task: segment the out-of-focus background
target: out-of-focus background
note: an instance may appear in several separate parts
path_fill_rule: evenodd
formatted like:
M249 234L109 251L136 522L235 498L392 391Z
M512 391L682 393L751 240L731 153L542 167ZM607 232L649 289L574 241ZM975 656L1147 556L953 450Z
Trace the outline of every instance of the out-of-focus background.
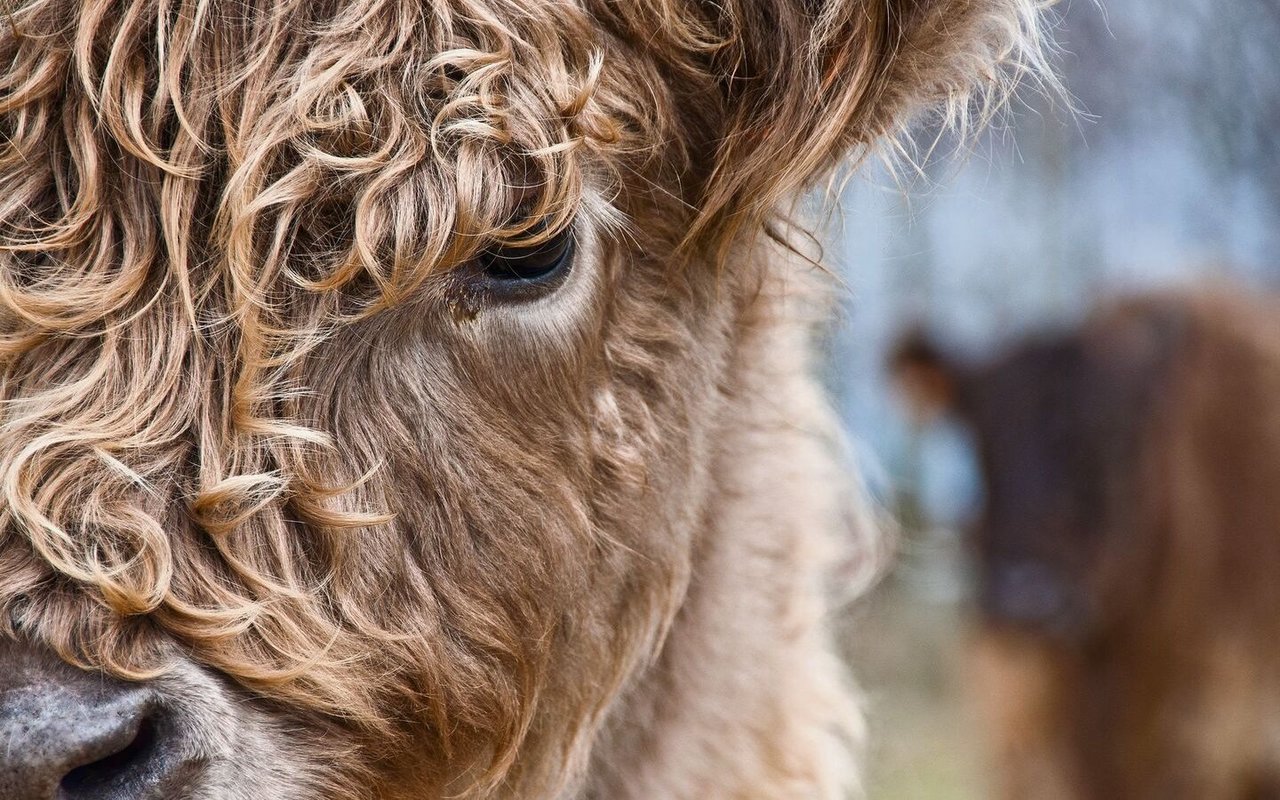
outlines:
M1024 105L978 143L962 165L943 160L917 176L865 170L846 189L832 260L844 266L848 304L835 342L829 380L854 436L870 492L900 523L896 568L851 615L853 659L868 696L873 738L869 790L872 800L970 800L995 796L983 736L967 693L965 643L971 629L968 603L971 584L961 535L981 504L982 490L967 432L943 419L924 425L910 423L888 381L884 361L895 340L922 324L956 350L979 360L1029 332L1070 325L1101 299L1149 288L1220 277L1271 289L1280 284L1280 6L1278 0L1073 0L1055 8L1059 69L1077 110L1026 93Z

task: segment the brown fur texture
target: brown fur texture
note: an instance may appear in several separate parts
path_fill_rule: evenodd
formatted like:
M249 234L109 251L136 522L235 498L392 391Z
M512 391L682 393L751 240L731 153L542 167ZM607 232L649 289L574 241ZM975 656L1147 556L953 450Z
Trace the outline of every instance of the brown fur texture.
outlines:
M1274 297L1252 297L1216 290L1127 301L1099 313L1079 331L1027 345L997 364L968 376L957 391L959 406L976 424L986 457L991 499L978 539L984 609L978 675L996 729L1006 798L1187 798L1229 800L1275 797L1280 790L1280 583L1280 507L1275 490L1280 480L1280 306ZM1015 469L1040 473L1032 482L1012 476ZM1042 455L1057 463L1045 470Z
M1025 0L730 0L719 5L688 0L436 0L25 0L9 6L0 37L0 467L0 616L8 632L83 666L131 678L220 687L244 703L298 777L270 783L282 797L836 797L848 781L848 728L857 721L825 637L823 572L846 511L831 442L835 428L808 374L811 324L824 306L822 280L780 240L799 241L775 216L786 199L929 108L960 122L1039 62L1035 7ZM566 285L532 302L502 303L474 292L465 266L496 243L543 240L570 227L579 247ZM192 797L252 797L252 788L210 784Z

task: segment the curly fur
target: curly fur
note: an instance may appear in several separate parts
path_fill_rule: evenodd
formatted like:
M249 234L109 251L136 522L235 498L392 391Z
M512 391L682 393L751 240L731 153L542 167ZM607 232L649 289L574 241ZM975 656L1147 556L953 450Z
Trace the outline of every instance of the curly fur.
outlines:
M339 726L349 740L331 754L334 796L442 793L549 797L571 785L612 798L650 785L650 796L834 796L845 777L834 756L845 698L821 630L823 543L837 520L829 450L786 429L829 426L796 354L811 346L785 299L804 267L762 236L781 204L847 157L898 131L919 111L940 107L957 122L1039 62L1035 6L1027 0L627 0L437 0L21 0L0 30L0 480L0 611L10 634L47 645L64 660L138 680L167 672L175 650L306 729ZM456 270L493 242L533 239L572 225L583 243L576 298L546 312L476 306ZM706 738L721 719L737 726L706 757L704 775L660 748ZM756 666L738 664L723 633L749 621ZM736 674L741 692L762 691L746 715L717 710ZM754 620L731 605L756 592L763 606ZM796 404L784 413L759 398L776 391ZM731 790L732 761L755 764ZM743 563L770 568L743 584Z

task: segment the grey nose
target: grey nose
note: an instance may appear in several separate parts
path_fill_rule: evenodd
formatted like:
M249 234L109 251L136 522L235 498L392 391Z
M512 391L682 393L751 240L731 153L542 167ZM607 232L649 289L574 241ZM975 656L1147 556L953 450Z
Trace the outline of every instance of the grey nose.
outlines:
M140 685L121 682L106 676L76 669L22 644L0 640L0 800L142 800L171 796L163 791L181 765L164 741L166 723L152 693Z
M990 620L1055 636L1067 636L1076 633L1083 622L1076 594L1071 584L1052 568L1033 560L1000 563L990 568L984 580L980 599L983 612Z

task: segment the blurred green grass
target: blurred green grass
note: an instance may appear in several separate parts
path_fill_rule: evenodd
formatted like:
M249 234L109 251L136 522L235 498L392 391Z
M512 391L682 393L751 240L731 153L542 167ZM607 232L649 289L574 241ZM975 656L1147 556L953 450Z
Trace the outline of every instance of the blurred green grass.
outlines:
M866 759L868 800L986 800L991 797L984 734L964 684L967 619L954 590L937 590L939 580L957 585L954 555L941 548L916 548L914 553L905 554L896 572L847 612L842 622L841 638L856 677L866 696L870 741Z

